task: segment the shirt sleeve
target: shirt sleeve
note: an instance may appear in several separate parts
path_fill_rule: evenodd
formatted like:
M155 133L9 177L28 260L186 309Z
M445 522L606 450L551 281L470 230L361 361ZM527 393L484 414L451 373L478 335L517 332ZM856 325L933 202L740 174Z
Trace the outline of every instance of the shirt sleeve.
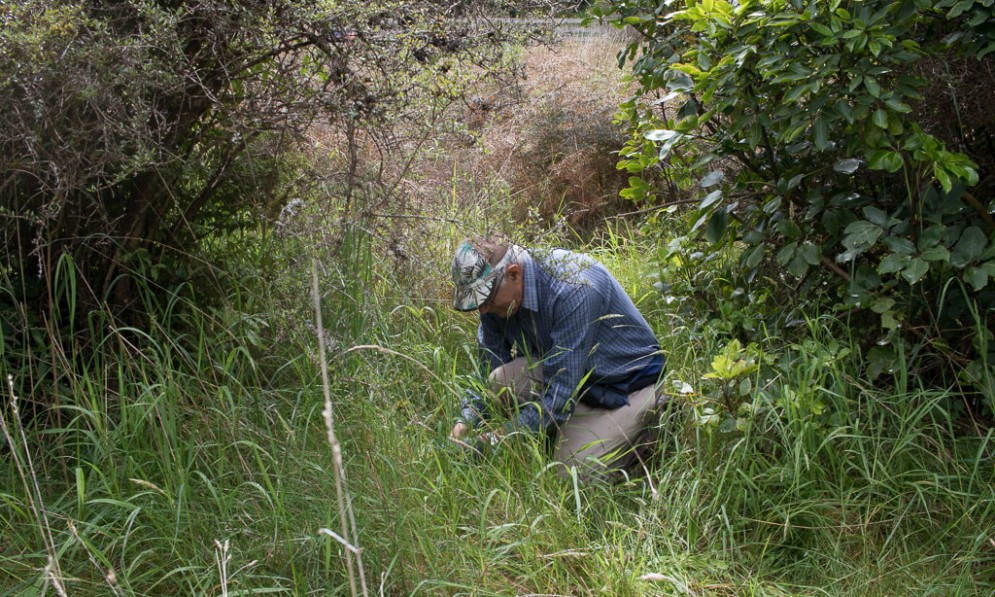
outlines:
M481 315L478 330L478 358L480 366L480 373L485 379L490 372L511 360L511 346L499 326L499 322L494 321L497 317Z
M481 320L478 329L478 373L485 384L490 372L511 359L511 353L510 346L497 326L485 316L481 316ZM475 427L490 417L490 409L487 400L482 396L468 387L464 392L460 408L460 416L457 420Z
M550 435L571 416L576 402L576 395L588 372L591 352L596 349L594 345L595 314L599 312L602 300L599 293L589 284L579 284L570 292L558 297L553 310L551 332L552 347L543 361L544 382L546 387L540 402L526 404L520 411L516 428L534 433L544 432Z
M457 419L458 422L462 422L472 427L478 427L482 421L489 419L490 415L490 411L487 403L483 397L473 390L468 388L464 390L464 394L461 401L460 411L461 415Z

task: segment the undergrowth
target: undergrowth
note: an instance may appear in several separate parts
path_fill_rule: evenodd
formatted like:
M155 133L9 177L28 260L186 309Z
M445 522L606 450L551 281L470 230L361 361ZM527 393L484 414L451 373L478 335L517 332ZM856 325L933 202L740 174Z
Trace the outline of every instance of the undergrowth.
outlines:
M758 360L750 391L736 398L734 427L720 426L720 386L705 375L728 348L719 336L704 337L652 288L643 248L624 229L587 248L615 272L655 328L669 357L667 381L675 397L659 431L659 454L646 472L615 484L561 478L546 456L527 446L509 449L484 462L470 462L444 440L472 361L473 318L450 311L446 299L407 295L408 281L439 274L437 262L398 270L397 257L386 256L360 231L349 232L335 259L323 260L319 271L332 395L369 591L384 594L585 594L806 595L987 594L995 587L992 431L963 432L952 409L956 395L919 389L913 380L897 378L893 393L883 394L852 375L858 355L829 320L811 321L802 339L789 341L772 337L746 351ZM77 595L256 594L340 594L349 592L343 549L320 529L338 529L332 451L326 441L313 314L308 313L307 271L281 278L286 293L298 292L296 303L258 285L277 243L265 253L247 247L236 274L245 285L219 307L204 310L191 286L147 290L148 328L125 328L96 312L89 324L105 330L101 347L72 357L58 344L51 352L59 399L46 420L19 420L5 391L5 443L0 496L2 591L23 596L48 591ZM443 227L424 241L442 251L450 232Z
M900 362L887 384L869 385L860 375L861 350L846 334L846 321L800 315L796 328L765 330L766 315L785 306L757 300L746 312L713 292L707 280L725 275L734 259L693 262L698 274L681 281L669 264L675 255L694 256L621 224L601 224L597 235L542 229L515 204L484 201L495 188L447 163L448 178L421 197L434 211L408 224L403 240L314 205L262 232L215 238L203 258L228 263L211 288L188 283L162 288L150 275L140 284L143 321L125 323L98 309L57 329L36 321L19 322L46 351L28 350L0 335L4 371L0 457L0 593L16 595L327 595L353 592L343 539L360 552L369 593L387 595L990 595L995 588L995 480L992 429L966 423L958 392L922 388ZM446 439L463 385L472 382L475 318L450 309L449 256L462 236L489 231L496 223L530 247L565 243L590 252L614 272L657 333L668 359L665 388L673 397L657 431L657 453L644 469L614 483L562 477L544 453L529 445L512 446L481 462L469 460ZM323 415L325 389L331 398L357 536L334 538L343 516L337 502L334 452ZM88 281L67 261L56 293L68 306ZM310 285L318 273L322 327L316 326ZM329 382L322 382L317 335L328 352ZM75 345L73 330L84 327L94 344ZM38 413L24 407L31 401L52 406ZM748 323L749 343L733 342Z

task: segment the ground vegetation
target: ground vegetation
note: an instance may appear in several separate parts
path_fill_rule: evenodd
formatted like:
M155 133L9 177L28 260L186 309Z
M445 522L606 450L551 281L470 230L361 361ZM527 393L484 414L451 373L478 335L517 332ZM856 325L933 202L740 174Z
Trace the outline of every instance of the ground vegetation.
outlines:
M319 119L302 132L304 141L277 170L294 189L273 216L210 229L184 248L192 263L210 264L219 285L194 277L165 284L152 268L132 277L135 319L92 299L93 275L68 258L56 259L45 319L86 331L78 337L58 325L3 328L0 445L0 593L16 595L248 595L252 594L505 595L989 595L995 587L994 432L980 422L965 428L961 389L937 388L915 372L912 354L868 382L861 332L847 333L845 313L799 314L792 326L767 325L783 316L784 295L755 283L751 302L731 300L725 284L735 273L743 245L728 243L708 254L692 239L679 205L650 210L613 195L624 187L614 163L588 150L627 137L611 124L612 105L627 94L627 82L611 66L624 39L607 36L607 44L512 48L500 60L516 74L503 86L483 84L427 124L433 135L408 135L412 120L396 120L390 134L349 136L349 129ZM473 383L473 318L450 310L449 257L462 236L496 231L532 247L569 246L591 252L613 271L657 332L669 361L663 389L673 397L654 429L656 452L612 483L561 473L545 454L524 443L474 461L446 440L463 388ZM292 184L302 172L345 172L356 162L356 187L332 174L311 184ZM524 163L548 153L546 170ZM558 126L540 126L549 113L558 114ZM575 219L587 207L598 211L586 222ZM45 416L23 416L35 401ZM611 99L598 100L598 89L611 88Z

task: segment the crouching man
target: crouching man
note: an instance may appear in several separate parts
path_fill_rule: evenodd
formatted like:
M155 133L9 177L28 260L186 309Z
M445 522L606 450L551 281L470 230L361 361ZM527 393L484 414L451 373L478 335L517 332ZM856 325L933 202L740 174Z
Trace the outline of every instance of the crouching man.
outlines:
M478 239L464 241L456 250L452 270L456 310L479 312L478 344L480 359L498 400L518 414L506 425L471 438L470 432L489 417L489 402L468 391L463 401L461 416L451 431L452 438L483 451L498 445L511 433L522 432L548 439L553 447L553 458L567 466L616 468L630 465L634 444L648 425L656 402L656 385L665 363L657 338L619 283L602 265L589 256L562 249L533 254L514 244Z

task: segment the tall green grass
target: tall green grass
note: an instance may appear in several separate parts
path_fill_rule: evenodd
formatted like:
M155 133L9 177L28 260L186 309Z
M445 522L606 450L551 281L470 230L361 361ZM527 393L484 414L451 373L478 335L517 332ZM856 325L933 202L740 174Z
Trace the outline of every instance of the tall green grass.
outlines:
M474 319L450 310L444 279L454 230L427 227L414 262L399 260L361 230L350 229L320 258L319 281L332 403L369 593L391 595L989 595L995 588L995 504L991 430L962 428L955 393L925 390L906 377L884 392L858 378L859 348L837 338L838 322L811 320L805 333L790 339L768 335L758 344L765 366L755 375L739 429L726 432L701 422L700 409L717 391L702 376L725 341L684 310L676 311L654 290L645 247L624 227L586 246L618 276L658 333L668 357L667 386L686 381L695 393L674 392L670 415L660 425L658 454L646 472L615 483L566 478L532 445L511 446L482 461L471 461L445 441L463 385L472 382ZM48 355L29 357L3 374L45 369L26 390L52 408L22 424L6 405L3 412L9 435L0 462L0 592L6 594L133 595L351 594L343 544L320 531L341 529L333 456L322 417L323 393L306 251L293 240L271 237L236 247L223 301L207 301L191 283L167 289L146 283L143 326L126 326L98 310L75 322L100 343L76 347L72 336L53 336ZM82 283L69 266L60 280L65 297Z

